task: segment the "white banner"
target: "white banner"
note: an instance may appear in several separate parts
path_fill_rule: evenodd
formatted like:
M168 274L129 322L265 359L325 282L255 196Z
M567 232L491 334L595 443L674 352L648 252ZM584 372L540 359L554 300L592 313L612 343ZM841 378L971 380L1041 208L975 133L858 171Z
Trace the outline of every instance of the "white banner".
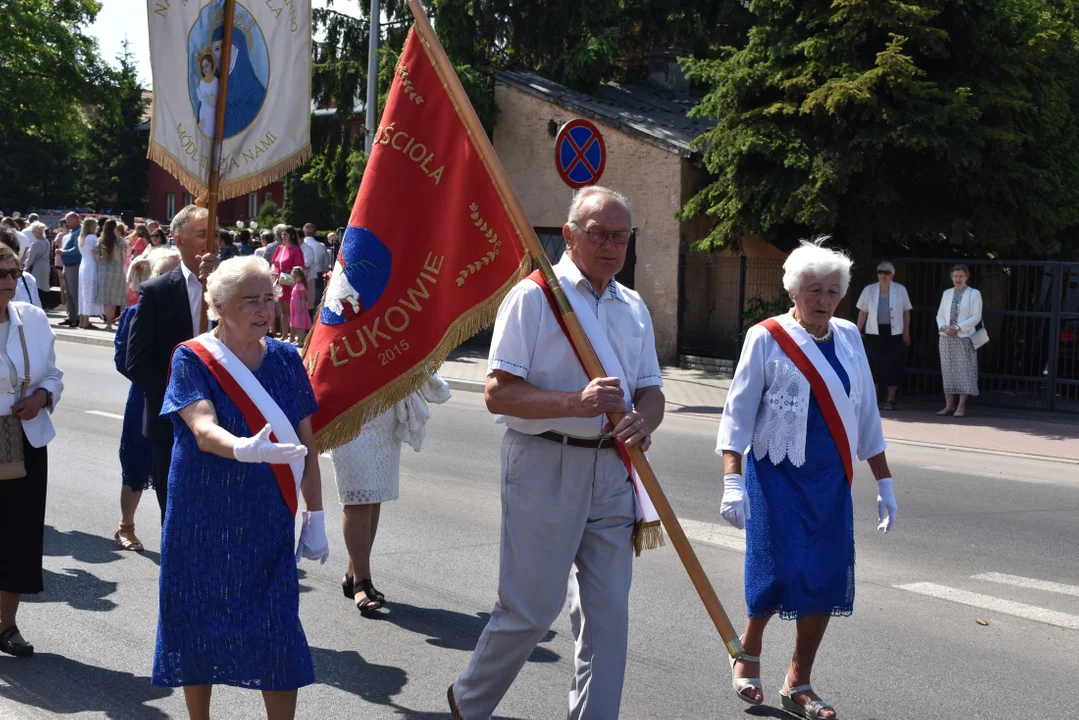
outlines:
M220 158L219 200L242 195L267 185L310 159L311 77L311 0L237 0L229 63L224 132ZM207 193L217 99L221 90L224 0L147 0L153 83L153 107L149 157L174 176L196 197Z

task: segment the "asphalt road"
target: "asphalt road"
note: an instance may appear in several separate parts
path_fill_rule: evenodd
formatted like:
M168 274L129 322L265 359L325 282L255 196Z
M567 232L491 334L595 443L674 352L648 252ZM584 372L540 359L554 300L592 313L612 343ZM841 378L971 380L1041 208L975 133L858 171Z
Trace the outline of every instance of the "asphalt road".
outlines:
M889 453L901 511L897 532L876 534L875 492L864 464L855 483L857 594L854 616L833 620L814 673L815 685L844 718L1078 718L1079 702L1079 467L894 444ZM373 560L375 580L390 602L384 620L364 620L339 592L345 557L331 467L322 463L332 552L328 565L302 563L301 614L314 657L317 683L300 691L300 718L445 718L444 689L465 666L495 597L499 526L498 451L501 429L493 425L478 394L458 392L449 404L435 409L423 454L404 451L401 500L386 506ZM30 662L0 655L0 718L85 717L132 718L185 717L182 693L149 685L157 610L158 512L154 498L146 496L136 519L146 553L121 553L113 542L120 486L117 448L126 389L107 348L57 343L68 386L56 416L59 437L50 447L51 468L46 536L46 591L23 604L19 624L40 651ZM750 710L734 697L722 645L672 548L642 556L635 565L629 662L622 711L623 718L695 718L782 717L774 707ZM672 416L656 436L651 461L737 628L743 614L741 535L720 523L713 422ZM557 718L563 715L572 666L572 641L565 613L537 649L502 704L499 718ZM767 703L775 705L793 640L794 624L775 620L767 636L762 660ZM257 692L223 687L214 691L215 718L263 718Z

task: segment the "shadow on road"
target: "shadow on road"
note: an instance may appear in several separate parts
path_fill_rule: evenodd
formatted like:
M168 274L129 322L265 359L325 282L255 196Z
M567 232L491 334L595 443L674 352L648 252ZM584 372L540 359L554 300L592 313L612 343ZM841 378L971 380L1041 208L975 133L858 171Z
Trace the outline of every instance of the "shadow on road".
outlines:
M160 554L152 551L134 552L122 550L113 538L90 534L79 531L62 532L47 524L44 529L44 555L48 557L70 557L77 561L89 564L101 564L113 562L121 559L126 555L136 555L149 559L160 567ZM152 532L157 532L156 527Z
M78 713L91 713L114 720L150 720L169 717L164 711L145 704L170 696L174 690L152 686L148 677L138 677L133 674L87 665L59 655L40 652L28 659L2 657L0 661L0 677L4 678L6 685L2 691L3 698L58 715L72 715Z
M423 608L396 602L389 602L387 613L377 616L380 620L392 623L407 631L428 636L427 643L440 648L467 651L472 651L490 617L488 613L470 615L450 610L435 608ZM548 649L537 646L529 657L530 662L556 662L561 658L558 654ZM549 631L541 642L549 642L557 635L554 631Z
M391 705L393 697L399 693L407 682L407 673L401 668L385 665L370 664L357 652L352 650L342 651L310 647L315 672L316 684L326 685L357 696L370 703L381 705Z
M47 570L43 571L45 592L34 595L24 595L22 601L28 603L67 603L72 609L96 612L110 612L118 606L106 598L117 590L118 583L101 580L88 571L78 568L65 568L62 574Z

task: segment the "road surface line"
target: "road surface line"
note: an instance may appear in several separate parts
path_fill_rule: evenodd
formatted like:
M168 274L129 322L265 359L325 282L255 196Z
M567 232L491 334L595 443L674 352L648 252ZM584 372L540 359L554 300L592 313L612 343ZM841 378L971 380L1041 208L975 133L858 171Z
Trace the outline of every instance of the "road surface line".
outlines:
M687 537L691 540L745 553L746 548L744 537L744 532L732 527L716 524L684 519L680 519L680 523Z
M120 414L117 414L103 411L93 410L83 411L87 414L94 415L116 419L123 420L124 416Z
M988 581L1023 588L1051 592L1079 597L1079 587L1065 584L1000 573L991 572L972 576L972 579Z
M999 613L1018 617L1072 630L1079 630L1079 616L1064 613L1026 604L1020 603L931 583L912 583L893 587L918 594Z

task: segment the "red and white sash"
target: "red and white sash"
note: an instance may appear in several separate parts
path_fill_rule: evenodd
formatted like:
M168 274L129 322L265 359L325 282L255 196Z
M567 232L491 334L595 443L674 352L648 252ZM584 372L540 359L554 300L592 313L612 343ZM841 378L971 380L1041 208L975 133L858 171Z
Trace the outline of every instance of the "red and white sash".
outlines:
M573 285L573 279L559 276L559 280L584 332L591 344L607 377L616 377L620 379L627 408L633 406L625 372L604 330L599 324L598 320ZM634 535L639 535L642 530L654 529L654 533L659 533L660 519L656 510L637 474L622 443L618 443L617 448L634 486L636 521L643 524ZM550 288L542 274L537 270L526 278L536 283L543 290L552 311L568 341L573 345ZM655 544L663 542L660 535ZM654 545L649 543L646 548L651 549Z
M857 425L854 407L839 376L813 340L790 314L764 320L761 324L771 335L808 381L841 457L848 482L853 483L853 459L856 455Z
M209 332L181 344L195 353L205 365L224 392L240 410L253 436L269 423L271 427L270 441L295 444L301 444L299 437L284 412L258 381L248 367L230 350ZM271 465L283 498L291 513L295 515L297 510L298 492L305 466L305 459L301 458L290 465Z

